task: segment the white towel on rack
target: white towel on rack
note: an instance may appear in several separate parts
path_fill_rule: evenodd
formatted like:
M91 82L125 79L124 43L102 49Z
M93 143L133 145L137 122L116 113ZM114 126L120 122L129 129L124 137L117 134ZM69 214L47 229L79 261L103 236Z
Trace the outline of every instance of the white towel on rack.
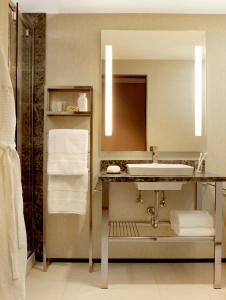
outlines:
M66 129L58 129L49 131L48 148L48 154L47 173L50 175L76 175L85 173L87 168L88 139L88 130Z
M214 226L214 220L213 218L208 211L192 210L172 210L170 213L170 221L172 226L175 226L183 228L197 227L202 228L213 228Z
M67 176L61 175L53 175L49 176L48 183L48 190L53 190L72 191L87 191L88 189L88 169L86 169L86 172L82 175L71 175Z
M85 154L79 154L75 155L69 154L70 155L64 154L65 155L53 154L49 154L48 157L48 167L47 171L49 175L80 175L85 173L86 172L87 164L87 154L83 153Z
M88 180L88 168L83 175L71 175L67 176L59 175L53 175L49 176L48 181L48 213L62 213L66 214L70 213L79 214L83 215L86 214L87 208L87 202Z

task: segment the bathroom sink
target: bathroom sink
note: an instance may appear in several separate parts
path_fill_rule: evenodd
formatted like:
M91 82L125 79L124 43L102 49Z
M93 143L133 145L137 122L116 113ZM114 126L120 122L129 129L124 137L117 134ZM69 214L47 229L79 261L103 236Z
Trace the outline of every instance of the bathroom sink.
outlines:
M193 167L182 164L171 164L154 163L150 164L127 164L128 173L132 175L137 175L164 176L181 176L192 175L193 173ZM183 182L136 182L135 184L138 190L179 190L182 188Z
M148 175L157 176L161 175L166 176L188 175L192 175L193 173L193 167L187 165L181 164L170 164L154 163L148 164L127 164L127 166L129 174L136 175Z

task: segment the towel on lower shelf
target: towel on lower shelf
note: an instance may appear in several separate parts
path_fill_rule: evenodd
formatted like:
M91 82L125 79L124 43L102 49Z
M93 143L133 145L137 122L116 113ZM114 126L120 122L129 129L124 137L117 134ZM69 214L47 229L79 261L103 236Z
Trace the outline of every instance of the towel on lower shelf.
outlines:
M48 152L47 173L50 175L75 175L82 174L86 171L87 165L88 141L88 130L66 129L55 129L49 131L48 148Z
M213 236L215 231L214 228L214 220L213 218L208 211L194 211L196 210L186 211L172 210L170 213L170 219L171 227L175 232L178 236Z
M214 236L215 231L214 228L202 227L201 228L195 227L191 228L193 227L183 228L176 227L172 228L178 236Z
M67 213L82 214L82 215L86 214L87 206L88 177L88 168L83 175L71 175L67 176L55 175L50 175L48 179L48 213Z
M214 220L213 218L208 211L192 210L186 210L188 211L182 210L172 210L170 213L170 218L171 224L173 224L179 227L206 227L214 227Z

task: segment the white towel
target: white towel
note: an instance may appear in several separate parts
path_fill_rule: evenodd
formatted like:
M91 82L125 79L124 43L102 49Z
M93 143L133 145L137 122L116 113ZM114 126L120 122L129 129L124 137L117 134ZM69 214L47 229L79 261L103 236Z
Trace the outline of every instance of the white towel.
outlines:
M25 283L27 256L26 233L23 212L23 203L22 194L20 160L15 147L15 128L16 124L15 105L13 91L6 59L0 46L0 133L0 242L0 256L1 260L0 267L0 299L9 300L20 300L25 299Z
M88 189L88 168L84 174L85 175L72 175L68 176L60 175L53 175L49 176L48 183L48 191L52 190L71 191L87 191Z
M49 140L48 149L49 153L67 153L76 154L87 153L88 151L88 130L76 129L54 129L49 131L49 135L50 139Z
M88 180L88 168L83 175L71 175L67 176L59 175L53 175L49 176L48 187L48 213L67 213L82 214L82 215L86 214L87 208L87 202Z
M173 229L179 237L180 236L214 236L215 231L214 228L202 227L196 227L192 228L192 227L187 228L183 228L175 226Z
M81 191L55 191L52 190L48 191L48 200L49 198L48 207L48 212L52 214L79 214L84 215L86 214L87 206L87 192Z
M87 154L79 154L75 155L69 154L70 155L64 154L66 155L53 154L49 154L48 157L48 162L47 173L50 175L80 175L85 173L87 168Z
M47 173L50 175L76 175L85 173L87 168L88 139L88 130L66 129L58 129L49 131L48 150L48 154Z
M186 228L194 227L213 228L214 226L214 220L213 218L208 211L204 211L192 210L191 211L187 210L188 211L182 210L172 210L170 213L170 221L173 226L176 226Z

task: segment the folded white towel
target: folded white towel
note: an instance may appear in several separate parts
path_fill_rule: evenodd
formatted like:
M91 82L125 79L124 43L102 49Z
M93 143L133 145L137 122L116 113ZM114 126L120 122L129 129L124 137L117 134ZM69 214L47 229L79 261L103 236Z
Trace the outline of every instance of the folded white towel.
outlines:
M87 168L88 139L88 130L66 129L58 129L49 131L48 150L48 154L47 173L50 175L76 175L85 173Z
M71 214L71 213L84 215L86 214L87 204L87 192L81 191L48 191L48 212L51 213L55 213L60 214L58 213L67 214Z
M88 130L76 129L54 129L49 131L49 135L48 152L51 153L68 153L75 154L88 153Z
M178 227L176 226L173 230L175 231L178 236L214 236L215 231L214 228L210 228L206 227L207 228L201 227L197 227L191 228L193 227L186 228Z
M88 189L88 169L87 169L85 174L81 176L75 175L63 176L65 175L52 175L48 177L48 191L54 190L61 191L87 191Z
M66 154L61 157L57 154L49 154L48 157L47 173L50 175L80 175L85 173L87 168L87 154L79 154L72 156L73 155L68 155Z
M200 211L196 210L186 211L180 210L182 211L176 210L172 210L170 213L170 219L171 225L176 226L183 228L197 227L208 228L213 228L214 226L214 220L213 218L208 211Z
M58 176L49 176L48 181L48 213L69 213L82 214L86 214L87 204L88 179L88 169L86 169L86 173L82 175L78 176L73 175L65 176L62 175Z

